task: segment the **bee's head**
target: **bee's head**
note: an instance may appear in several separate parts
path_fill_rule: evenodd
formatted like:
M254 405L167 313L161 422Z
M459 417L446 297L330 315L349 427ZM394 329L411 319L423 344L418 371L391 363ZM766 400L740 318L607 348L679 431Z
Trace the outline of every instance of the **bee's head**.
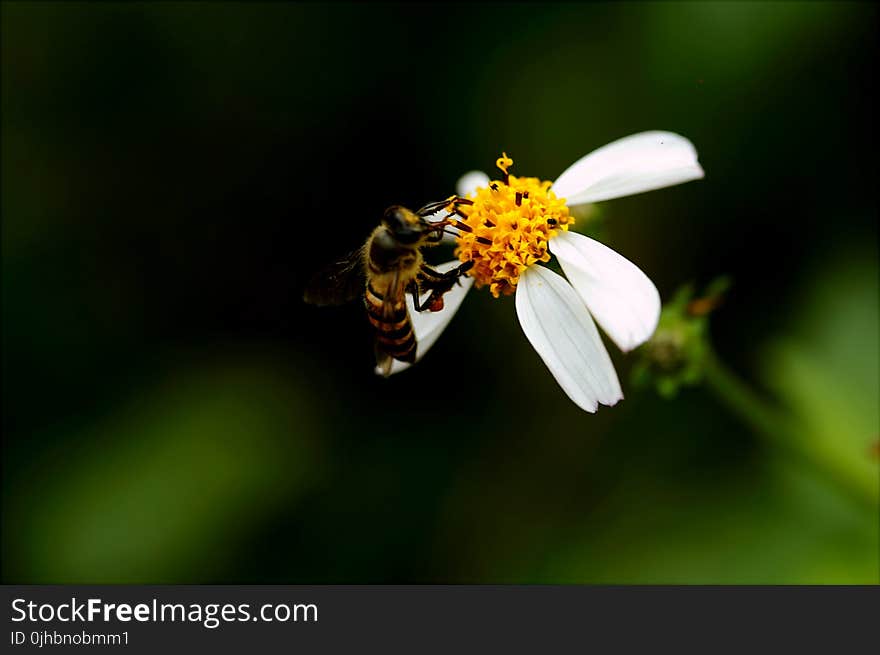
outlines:
M426 235L428 224L424 219L415 213L401 206L394 205L388 208L385 212L382 221L383 225L387 228L399 243L409 245L415 244Z

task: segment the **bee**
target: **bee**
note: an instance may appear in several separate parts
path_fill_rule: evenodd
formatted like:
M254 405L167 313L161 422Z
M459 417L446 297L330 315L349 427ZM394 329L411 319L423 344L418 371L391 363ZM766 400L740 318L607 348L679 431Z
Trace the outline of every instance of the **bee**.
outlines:
M375 333L375 351L378 370L386 377L390 374L394 360L410 363L415 362L417 344L406 303L406 294L410 292L416 312L443 310L443 297L473 265L471 260L445 273L437 271L424 262L421 249L439 243L447 226L461 227L461 223L452 218L459 204L469 204L470 200L454 197L443 201L429 204L415 212L398 205L386 208L379 226L375 228L362 246L318 273L307 286L303 297L305 302L321 306L342 304L362 297L369 321ZM441 221L429 221L425 218L445 207L452 207L452 213ZM430 292L423 303L419 297Z

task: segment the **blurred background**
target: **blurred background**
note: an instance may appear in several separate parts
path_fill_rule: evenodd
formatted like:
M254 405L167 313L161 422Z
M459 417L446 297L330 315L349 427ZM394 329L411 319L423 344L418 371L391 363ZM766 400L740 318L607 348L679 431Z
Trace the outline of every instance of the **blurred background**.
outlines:
M301 583L878 583L878 280L874 47L878 12L870 3L688 3L395 5L190 3L4 3L2 7L2 573L4 582ZM629 382L638 353L625 356L611 346L627 400L589 416L566 398L520 332L511 298L494 301L485 290L471 293L445 334L416 368L386 380L374 376L370 333L360 305L319 309L301 303L302 286L317 269L361 243L390 203L414 207L449 194L464 170L490 169L502 149L513 156L516 173L552 179L580 156L617 138L651 128L677 131L696 143L706 180L600 204L602 239L646 271L668 301L682 284L730 274L733 284L708 325L717 358L762 402L791 419L795 439L782 440L716 385L687 385L671 400Z

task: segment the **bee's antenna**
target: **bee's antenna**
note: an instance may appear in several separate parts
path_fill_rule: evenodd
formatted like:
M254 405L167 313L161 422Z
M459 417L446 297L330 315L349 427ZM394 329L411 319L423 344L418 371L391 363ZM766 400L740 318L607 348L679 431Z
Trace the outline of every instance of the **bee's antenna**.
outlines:
M458 205L472 205L473 201L469 199L461 197L457 195L454 195L444 200L430 203L424 206L416 212L417 215L422 216L427 216L451 205L453 209L450 214L454 214Z
M423 207L416 211L416 214L424 217L439 211L452 204L452 199L447 199L445 200L429 203L423 206Z

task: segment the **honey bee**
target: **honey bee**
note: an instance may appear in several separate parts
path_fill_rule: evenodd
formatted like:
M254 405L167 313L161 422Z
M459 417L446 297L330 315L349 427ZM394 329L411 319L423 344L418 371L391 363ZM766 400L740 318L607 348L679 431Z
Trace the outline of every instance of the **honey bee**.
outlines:
M391 206L385 211L381 221L361 247L318 273L307 286L303 297L305 302L321 306L343 304L362 296L368 319L375 332L375 351L378 370L386 377L390 374L393 360L410 363L415 362L417 345L406 303L406 292L411 294L416 311L440 311L443 307L443 297L474 264L470 260L445 273L437 271L425 263L420 249L440 243L445 228L450 225L461 226L452 216L457 205L469 203L466 199L454 198L429 204L415 212L399 205ZM452 213L443 220L431 222L425 218L445 207L452 207ZM422 303L419 298L428 292L429 296Z

